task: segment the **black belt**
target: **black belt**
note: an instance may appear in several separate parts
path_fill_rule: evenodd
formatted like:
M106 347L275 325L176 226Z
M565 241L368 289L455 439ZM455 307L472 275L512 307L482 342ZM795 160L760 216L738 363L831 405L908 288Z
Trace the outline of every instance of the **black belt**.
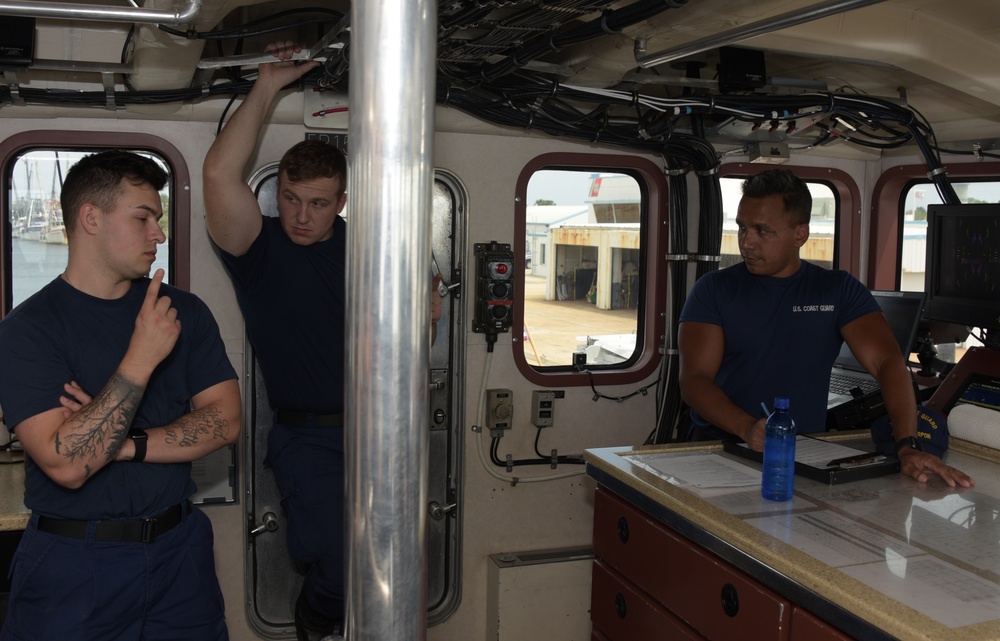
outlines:
M191 512L190 502L184 502L150 518L126 520L106 520L96 521L94 540L105 542L133 542L152 543L158 535L163 534L181 523L185 515ZM69 520L40 516L37 525L38 530L61 536L78 539L85 539L91 521Z
M284 425L304 427L336 427L343 426L343 413L329 414L318 414L300 411L280 409L275 409L275 423Z

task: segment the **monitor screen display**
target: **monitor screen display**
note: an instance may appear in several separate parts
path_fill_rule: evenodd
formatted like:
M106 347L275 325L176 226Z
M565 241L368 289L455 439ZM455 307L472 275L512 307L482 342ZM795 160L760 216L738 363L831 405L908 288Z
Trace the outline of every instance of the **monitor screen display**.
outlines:
M993 340L1000 338L1000 204L964 204L960 205L932 205L928 208L927 253L925 281L926 304L925 319L983 328Z

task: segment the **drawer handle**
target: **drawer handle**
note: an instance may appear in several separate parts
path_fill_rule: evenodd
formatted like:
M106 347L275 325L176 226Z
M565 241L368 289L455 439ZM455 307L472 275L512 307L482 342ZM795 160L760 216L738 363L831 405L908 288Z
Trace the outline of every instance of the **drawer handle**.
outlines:
M629 527L628 522L625 516L619 518L617 525L617 530L618 536L622 543L627 543L629 538Z
M734 617L738 614L739 608L739 599L737 589L731 584L728 583L723 586L721 594L721 601L724 612L730 617Z
M615 609L617 614L620 619L625 619L627 612L627 606L626 602L625 597L621 592L617 592L615 598Z

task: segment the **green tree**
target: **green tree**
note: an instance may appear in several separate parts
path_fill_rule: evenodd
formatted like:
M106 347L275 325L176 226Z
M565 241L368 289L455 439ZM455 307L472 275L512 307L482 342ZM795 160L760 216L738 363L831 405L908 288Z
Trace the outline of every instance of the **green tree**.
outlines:
M549 206L556 205L555 201L543 199L537 199L533 205L540 206Z

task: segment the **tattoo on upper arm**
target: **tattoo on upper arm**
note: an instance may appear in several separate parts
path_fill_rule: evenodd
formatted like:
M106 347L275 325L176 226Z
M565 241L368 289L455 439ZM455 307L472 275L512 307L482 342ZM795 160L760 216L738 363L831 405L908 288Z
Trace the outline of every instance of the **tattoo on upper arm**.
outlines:
M88 461L103 455L105 462L113 461L126 437L135 416L144 388L130 382L116 372L97 396L82 410L68 421L72 429L61 438L56 437L55 448L57 453L72 461L78 458ZM92 470L88 463L86 467L88 478Z

